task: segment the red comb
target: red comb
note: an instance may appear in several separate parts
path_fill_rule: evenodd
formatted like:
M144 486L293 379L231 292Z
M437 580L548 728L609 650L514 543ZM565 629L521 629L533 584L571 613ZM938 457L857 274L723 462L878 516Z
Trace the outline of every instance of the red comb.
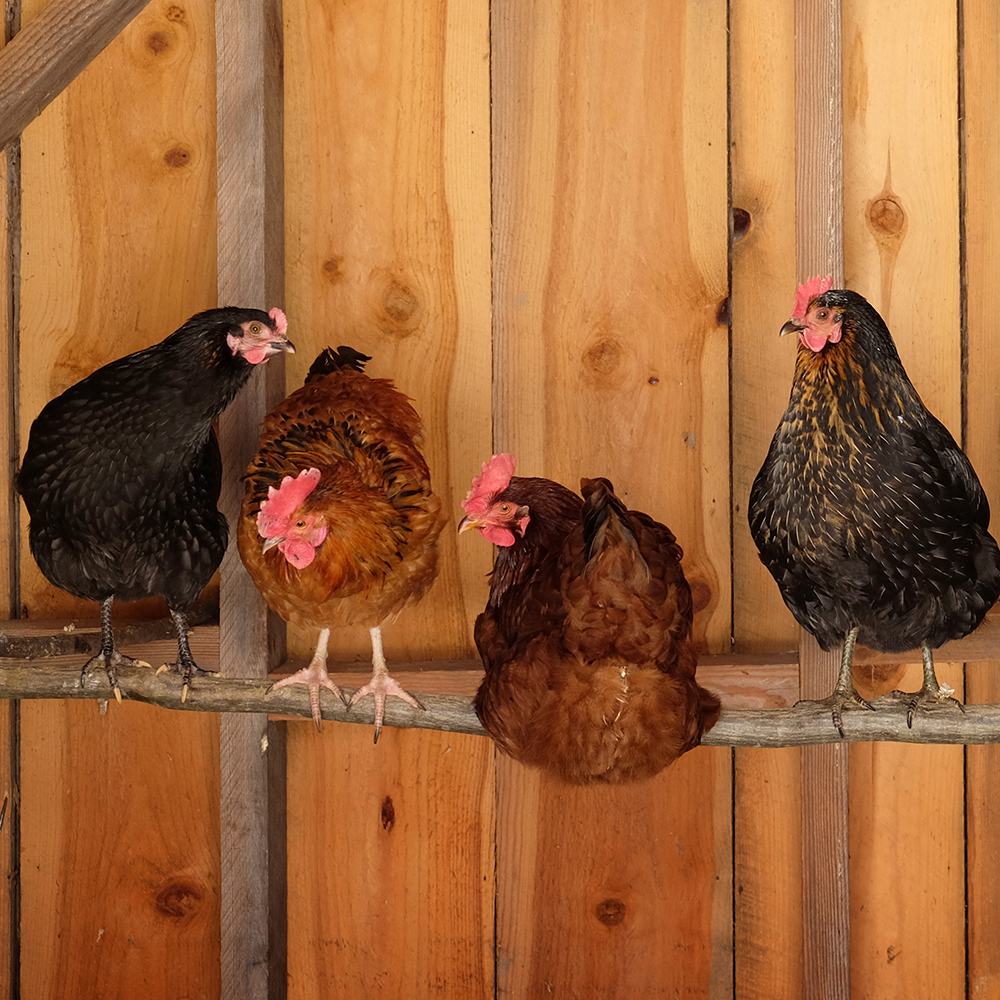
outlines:
M808 310L809 303L815 298L830 290L833 286L833 279L831 275L824 278L816 276L799 285L797 290L794 310L792 314L792 318L804 318Z
M474 477L470 490L461 505L466 514L471 516L483 514L494 497L508 487L514 471L517 460L511 455L503 453L493 456L489 462L483 463L481 476Z
M287 335L287 319L283 311L279 307L275 307L270 310L268 316L274 321L277 334L283 336Z
M268 487L268 499L262 503L257 519L258 532L263 538L275 537L285 530L288 520L317 485L321 475L319 469L311 468L300 472L296 479L286 475L277 489Z

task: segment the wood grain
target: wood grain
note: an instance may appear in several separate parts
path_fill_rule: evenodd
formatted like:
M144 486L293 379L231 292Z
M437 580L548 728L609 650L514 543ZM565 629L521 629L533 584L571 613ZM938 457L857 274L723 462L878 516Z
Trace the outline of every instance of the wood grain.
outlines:
M365 369L372 376L389 378L410 397L424 424L423 449L434 489L454 518L474 476L491 453L489 62L488 4L408 3L397 0L329 7L299 0L285 2L287 123L287 196L288 310L298 352L288 362L288 388L296 389L321 349L346 343L372 356ZM492 550L447 526L440 537L439 577L425 598L384 629L385 652L391 669L394 660L471 654L471 624L485 603ZM369 630L357 626L331 636L331 657L371 656ZM316 631L289 628L290 649L298 658L312 655Z
M391 379L413 402L424 423L423 449L435 491L453 515L491 448L489 27L487 2L410 4L402 0L334 5L285 0L287 309L297 352L288 365L288 389L298 388L318 351L345 343L371 356L367 373ZM295 996L429 995L462 997L492 995L493 889L492 753L486 741L427 733L385 731L375 748L368 727L325 727L321 736L301 726L289 726L289 994ZM383 630L389 669L409 660L472 656L472 622L485 603L492 550L446 527L440 540L439 577L425 598ZM354 627L331 636L331 658L371 663L368 630ZM311 656L317 633L290 627L289 651L298 660ZM395 805L395 827L385 830L379 814L387 795Z
M733 635L739 652L789 650L798 644L798 629L767 570L761 564L746 521L749 493L789 395L795 348L777 333L791 311L797 277L795 232L796 198L795 5L778 1L759 5L734 4L730 8L731 150L733 233L732 260L731 406L734 612ZM803 995L801 802L800 750L779 751L737 750L734 769L735 995L739 1000L800 1000ZM798 658L796 654L793 698L798 696Z
M289 727L288 756L290 782L311 794L288 796L289 997L294 1000L377 996L464 998L494 996L494 779L490 743L475 737L386 730L373 747L370 728L330 727L318 734L311 725Z
M5 146L22 132L58 94L62 92L147 4L150 0L51 0L38 15L31 20L0 53L0 147Z
M801 282L816 274L833 276L834 288L843 286L843 197L842 54L840 0L797 0L795 7L796 118L796 256L798 277ZM805 747L801 756L802 806L804 995L809 1000L847 1000L850 996L850 889L847 875L849 829L848 825L849 775L847 747ZM833 689L840 668L838 652L823 653L811 635L800 631L800 689L804 698L825 698Z
M269 309L284 302L283 107L281 4L277 0L221 0L216 4L218 199L218 302ZM273 736L277 755L283 760L283 729L269 726L266 713L222 716L220 734L221 804L221 955L223 1000L277 1000L285 996L285 969L283 857L271 840L272 814L283 815L285 783L265 750ZM266 677L269 668L284 659L285 625L268 610L231 542L221 568L220 609L220 667L228 676ZM242 474L253 455L260 421L284 395L284 354L269 361L219 419L219 444L228 474L219 503L234 533L243 494Z
M215 72L212 3L151 4L25 129L21 139L23 196L20 302L21 441L26 442L29 423L48 399L110 360L163 339L188 317L216 302L215 143L213 109ZM103 720L93 704L35 703L22 713L22 769L23 895L21 930L22 996L219 996L219 906L217 725L210 715L174 718L140 704ZM20 571L22 601L31 617L96 615L96 605L71 598L43 581L24 545ZM162 600L116 609L116 619L166 614ZM23 4L25 24L44 15L42 0ZM64 48L45 52L45 58L76 57Z
M729 754L701 749L687 755L660 776L638 786L572 788L499 758L498 829L520 829L522 835L498 840L498 996L507 997L558 995L604 997L647 996L732 996L729 932L716 927L717 906L728 917L730 900L717 900L709 889L715 882L718 861L728 869L729 819L714 812L714 804L727 799Z
M581 476L606 475L631 506L669 523L685 550L684 568L695 594L697 631L712 651L730 643L728 473L720 457L728 452L726 284L726 12L723 4L571 4L518 2L492 6L495 375L494 448L516 455L519 474L545 476L576 488ZM726 755L703 752L685 759L650 795L631 789L556 790L541 777L539 786L505 763L498 771L498 942L501 997L556 994L603 997L652 994L724 996L732 984L714 959L730 949L731 902L713 893L717 870L729 868L729 848L712 824L731 794Z
M119 706L102 717L93 703L71 702L45 703L22 703L22 733L25 752L22 758L22 996L50 998L97 996L141 996L161 1000L183 996L208 998L220 995L218 819L219 775L213 751L218 739L218 718L204 713L185 717L137 704Z
M973 0L962 5L961 46L964 73L963 102L965 200L962 206L964 229L964 278L966 293L967 378L964 405L964 444L996 513L1000 506L1000 457L996 446L1000 404L996 388L1000 380L1000 364L994 343L993 309L999 291L997 277L1000 260L1000 233L991 207L1000 168L1000 123L995 102L988 95L1000 86L1000 12L994 4ZM1000 751L992 747L970 747L966 752L966 841L968 928L968 995L971 1000L1000 1000L1000 939L995 931L1000 924L1000 804ZM967 663L965 690L969 702L984 703L1000 699L1000 662ZM994 513L993 532L998 524Z
M963 359L959 230L958 65L956 5L932 0L909 6L905 25L884 6L847 0L843 3L844 71L845 252L847 285L866 296L886 320L908 374L927 407L958 436L961 432ZM965 996L965 858L962 754L948 747L913 750L875 745L851 747L851 844L852 934L851 974L853 991L889 998L929 994L947 1000ZM962 672L941 666L938 675L962 692ZM905 83L900 73L920 64L919 78ZM902 682L913 686L916 676L912 667Z

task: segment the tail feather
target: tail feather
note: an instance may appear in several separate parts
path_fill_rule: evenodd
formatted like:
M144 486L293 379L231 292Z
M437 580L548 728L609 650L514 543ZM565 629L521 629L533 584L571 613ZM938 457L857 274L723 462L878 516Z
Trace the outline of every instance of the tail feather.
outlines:
M335 350L329 347L323 350L315 360L310 368L305 380L306 384L313 379L339 371L348 370L363 372L365 364L372 358L347 346L341 346Z
M618 563L615 575L638 590L644 590L649 581L649 568L639 549L639 544L629 519L627 508L615 494L610 480L600 477L581 481L581 491L585 501L583 512L585 573L591 572L600 564L605 575L613 571L609 561ZM610 553L614 556L613 561L606 558Z

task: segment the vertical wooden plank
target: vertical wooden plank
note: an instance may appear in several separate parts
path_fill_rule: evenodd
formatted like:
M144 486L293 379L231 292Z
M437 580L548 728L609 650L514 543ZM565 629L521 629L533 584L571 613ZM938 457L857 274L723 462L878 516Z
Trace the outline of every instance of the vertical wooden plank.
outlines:
M992 207L1000 164L1000 121L996 99L1000 88L1000 8L983 0L966 0L960 7L964 80L964 163L965 201L963 205L967 339L965 359L967 365L965 447L992 504L994 536L1000 523L1000 458L997 447L997 429L1000 424L1000 399L995 389L1000 382L1000 356L995 349L994 305L999 291L1000 237ZM966 749L967 815L968 993L970 1000L1000 1000L1000 820L1000 747L979 746ZM966 664L966 692L968 702L1000 703L1000 662Z
M216 5L217 55L218 236L218 302L267 309L284 301L283 120L281 0L221 0ZM284 902L284 859L268 848L272 812L283 813L283 781L269 788L269 738L276 740L275 753L282 758L285 727L269 727L266 714L229 714L222 717L220 737L221 784L222 1000L262 1000L285 995L284 943L276 939L272 965L271 936L283 934L281 919L270 907ZM269 611L231 543L223 560L220 596L220 668L226 675L263 676L283 658L283 627ZM230 474L225 478L220 504L232 527L238 517L243 491L242 474L254 452L260 420L283 396L283 360L272 359L220 418L219 445Z
M493 996L494 780L491 744L483 738L428 731L386 729L375 747L366 727L325 725L321 735L308 725L290 726L288 749L290 778L303 793L288 796L289 910L293 924L289 938L289 1000L353 998L375 996L467 999Z
M796 256L799 281L816 274L832 274L835 288L843 284L843 194L841 13L839 0L796 0ZM850 899L848 873L848 803L849 753L846 745L826 745L801 749L802 812L804 996L818 1000L846 1000L850 995ZM800 695L808 700L826 697L835 686L839 665L838 651L824 653L810 634L800 632Z
M372 356L365 370L375 377L388 377L411 398L424 423L423 452L446 509L454 513L490 451L490 374L489 28L487 2L449 4L441 0L416 6L397 0L358 5L326 5L286 0L286 147L296 152L287 160L288 309L298 353L287 364L289 389L300 386L310 364L322 348L347 343ZM408 608L383 632L387 660L463 655L471 650L471 623L485 604L491 552L448 529L440 537L439 577L419 606ZM331 637L331 656L371 660L369 630L357 626ZM299 658L312 655L316 632L289 627L290 650Z
M731 5L731 158L734 241L732 253L732 378L734 634L738 651L793 649L799 630L758 556L747 525L747 499L789 395L795 350L777 334L793 303L796 280L796 242L788 237L796 230L795 67L795 6L778 1L764 5L738 4ZM803 995L802 855L800 749L776 751L736 750L734 831L735 881L735 979L737 1000L799 1000Z
M956 5L948 0L928 0L909 6L903 21L882 5L846 0L843 6L844 68L845 251L847 284L867 297L887 321L908 374L927 405L956 435L960 436L962 357L959 242L959 187ZM965 886L962 788L964 777L962 752L955 747L895 747L863 744L851 748L852 985L857 993L889 998L932 995L943 999L965 997ZM939 663L939 674L961 692L961 672ZM911 666L900 686L918 688L919 673ZM922 70L915 78L904 69L916 65Z
M215 303L214 33L211 2L152 3L22 135L23 214L20 299L20 439L46 400L104 363L164 338L190 315ZM92 705L32 704L21 719L23 748L21 979L22 996L218 996L217 726L213 720L113 705L103 720ZM46 583L23 545L20 572L23 605L32 617L95 617L96 605L74 600ZM116 609L116 615L166 615L162 600ZM23 5L26 22L43 6L33 0Z
M11 617L18 614L17 588L18 500L13 487L14 475L19 459L18 427L17 322L14 280L20 235L20 139L0 151L0 248L0 310L4 331L0 341L0 370L6 377L6 390L0 413L0 438L4 443L5 474L0 484L0 605ZM19 923L19 874L16 869L19 858L20 806L16 789L19 784L19 756L17 750L19 702L14 701L0 705L0 809L5 813L0 829L0 909L0 998L12 1000L14 993L13 984L19 981L19 949L14 931ZM6 8L0 42L0 49L19 27L19 12L15 6Z
M685 551L684 567L696 595L696 628L709 644L729 645L729 476L719 457L728 453L726 283L726 10L724 4L603 2L581 5L547 2L493 4L493 139L495 352L495 447L517 455L520 474L546 476L576 487L582 475L608 475L631 506L650 512L673 527ZM668 994L724 996L731 990L731 933L719 934L718 907L731 922L731 903L709 891L718 870L730 868L728 818L723 845L715 820L730 808L730 755L697 751L652 782L638 787L572 789L554 785L504 761L499 771L498 858L499 995L645 995L654 988Z
M453 513L491 449L489 28L487 0L467 3L383 1L363 4L319 4L306 0L285 0L288 312L297 354L288 362L288 386L295 389L320 349L346 343L372 356L367 372L391 379L411 398L425 425L423 445L435 490ZM491 744L433 733L384 731L375 748L368 728L325 726L321 736L309 723L289 726L289 991L292 996L408 995L491 996L493 991L493 770ZM386 659L470 655L473 618L485 605L490 549L446 528L440 540L440 575L426 597L384 630ZM331 636L331 656L371 659L368 631L356 627ZM289 629L289 648L298 658L311 655L316 633ZM382 807L388 795L396 818L383 820Z
M218 716L193 712L188 717L129 702L101 717L92 702L65 701L56 703L22 702L23 727L31 742L22 764L22 866L25 903L22 914L22 997L42 998L140 996L158 1000L183 996L209 999L219 995L218 933L219 909L219 863L217 838L219 775L212 756L203 749L217 742Z
M729 753L705 748L691 752L662 774L640 786L598 786L576 789L503 758L498 758L498 996L508 998L551 995L617 997L667 996L732 997L731 935L716 926L717 916L730 908L709 891L719 876L721 890L732 891L727 877L730 818L714 804L726 802L729 782ZM521 836L502 835L516 828Z

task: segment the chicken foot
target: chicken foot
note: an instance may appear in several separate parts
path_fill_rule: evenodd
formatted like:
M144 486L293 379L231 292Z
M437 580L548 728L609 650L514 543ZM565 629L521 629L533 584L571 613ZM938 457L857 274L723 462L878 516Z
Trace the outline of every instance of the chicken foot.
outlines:
M347 705L347 700L339 688L329 677L326 664L330 629L326 628L321 630L313 657L307 667L277 681L271 686L270 691L294 684L304 684L308 686L311 710L317 729L321 731L322 718L320 704L320 688L325 687L330 690Z
M182 674L183 681L181 703L185 703L193 676L219 676L217 672L209 671L199 667L194 660L189 646L187 618L186 613L169 609L176 628L178 647L178 657L176 662L172 664L163 664L157 669L156 674L168 671Z
M921 646L923 662L923 682L919 691L914 693L897 691L891 692L890 697L903 702L907 707L907 725L911 729L914 715L918 708L952 702L965 712L964 705L953 697L954 689L947 685L940 685L937 679L933 661L933 652L925 641Z
M122 703L122 696L118 682L117 669L121 667L150 667L150 663L120 654L115 646L112 625L113 596L105 599L101 602L101 650L82 667L80 681L81 687L85 687L87 675L100 666L104 668L117 701Z
M374 742L377 743L383 723L386 697L398 697L413 707L425 710L424 705L412 695L403 689L389 673L384 657L382 641L381 628L377 626L370 629L373 655L373 673L367 684L355 691L347 705L349 709L359 702L365 695L371 694L375 701Z
M848 705L855 705L874 711L874 707L858 694L853 681L852 670L853 655L859 629L856 625L845 637L843 645L840 669L833 693L827 698L811 702L799 702L822 705L831 709L832 719L841 737L845 735L842 724L842 711Z

